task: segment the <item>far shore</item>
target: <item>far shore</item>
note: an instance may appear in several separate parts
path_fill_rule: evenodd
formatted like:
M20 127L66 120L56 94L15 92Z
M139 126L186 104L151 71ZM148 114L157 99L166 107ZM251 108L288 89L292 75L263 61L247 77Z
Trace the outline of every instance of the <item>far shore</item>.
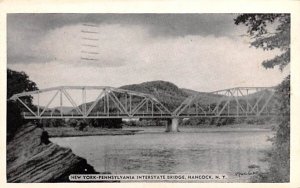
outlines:
M48 132L49 137L71 137L90 136L103 136L108 135L112 136L117 135L132 135L141 130L132 130L114 129L94 128L89 127L88 129L81 131L76 129L72 127L47 127L43 129Z
M49 137L70 137L93 136L107 136L128 135L133 135L139 132L153 132L150 130L154 130L161 129L162 131L166 128L163 126L142 126L138 127L132 126L123 126L123 129L117 129L99 128L89 127L82 131L79 130L72 127L47 127L43 128L48 132ZM201 125L195 126L187 125L179 125L179 131L182 132L191 129L195 130L196 129L202 132L211 132L244 131L271 131L275 125L273 124L264 124L260 125L256 124L233 124L231 125L220 126L212 125Z

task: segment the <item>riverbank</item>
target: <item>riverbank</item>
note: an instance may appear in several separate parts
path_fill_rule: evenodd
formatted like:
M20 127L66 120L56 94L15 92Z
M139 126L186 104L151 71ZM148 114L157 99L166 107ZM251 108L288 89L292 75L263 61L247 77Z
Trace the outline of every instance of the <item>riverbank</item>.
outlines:
M35 182L33 183L44 182L69 182L69 174L98 174L94 167L87 163L86 159L80 157L74 154L71 149L59 146L51 142L45 134L45 132L34 124L29 123L19 128L11 141L7 145L7 182L12 183L28 183Z
M133 130L114 129L97 128L89 127L82 131L76 129L72 127L47 127L43 129L48 132L49 137L70 137L89 136L101 136L108 135L112 136L117 135L132 135L141 130L131 129Z
M109 129L103 128L87 127L85 130L81 131L72 127L45 127L44 130L48 132L49 137L69 137L92 136L106 136L129 135L133 135L139 132L150 132L155 131L165 132L165 126L123 126L123 129ZM228 131L232 132L245 131L257 131L272 130L275 124L233 124L231 125L220 126L212 125L189 125L179 126L179 131L188 131L207 132L224 132Z
M273 123L257 124L240 123L238 124L230 124L221 126L213 125L201 125L197 127L202 128L216 128L220 129L225 128L239 128L237 129L241 128L258 129L273 129L273 127L277 126L275 125L277 124ZM185 126L188 127L190 126Z
M251 131L273 131L276 126L276 124L248 124L245 123L241 124L234 124L221 126L211 125L204 125L206 124L200 125L179 125L179 131L182 132L230 132ZM164 132L166 128L163 126L123 126L123 130L138 130L142 132L143 133L151 132L155 132L159 131L160 132Z

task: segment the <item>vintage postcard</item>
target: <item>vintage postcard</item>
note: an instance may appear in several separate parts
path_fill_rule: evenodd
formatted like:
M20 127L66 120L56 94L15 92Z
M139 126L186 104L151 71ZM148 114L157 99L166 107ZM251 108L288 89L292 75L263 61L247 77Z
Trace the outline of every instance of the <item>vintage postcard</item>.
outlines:
M5 110L3 122L5 146L0 151L5 154L4 181L8 187L13 183L66 183L73 185L77 183L132 183L145 183L157 183L178 185L182 183L224 183L250 183L263 183L297 185L295 163L299 158L299 138L293 137L300 130L292 124L299 122L293 115L297 100L297 75L295 51L299 50L295 35L299 30L299 20L293 6L300 2L273 5L269 10L258 4L258 10L244 8L222 11L217 9L210 11L192 8L155 10L151 9L123 9L129 5L122 4L115 9L88 9L92 4L77 3L76 10L73 3L71 11L64 6L56 11L53 3L47 7L35 4L42 9L6 7L1 19L6 32L2 49L6 90L3 94L5 100L2 105ZM95 8L102 3L95 3Z

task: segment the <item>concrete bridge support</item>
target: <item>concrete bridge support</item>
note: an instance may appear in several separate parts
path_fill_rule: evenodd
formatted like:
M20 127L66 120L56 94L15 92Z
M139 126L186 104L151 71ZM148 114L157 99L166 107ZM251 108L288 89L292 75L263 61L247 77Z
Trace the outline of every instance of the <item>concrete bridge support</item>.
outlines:
M166 131L164 132L179 132L178 125L179 127L179 119L177 118L172 118L172 119L168 121L166 128Z

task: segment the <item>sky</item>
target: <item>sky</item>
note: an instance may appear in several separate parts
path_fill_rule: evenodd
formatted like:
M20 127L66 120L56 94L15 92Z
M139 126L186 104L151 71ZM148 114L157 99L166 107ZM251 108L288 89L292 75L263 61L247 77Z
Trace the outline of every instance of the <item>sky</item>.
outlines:
M281 52L277 50L265 51L249 46L250 39L246 34L247 27L235 25L233 19L238 15L234 14L7 14L7 67L17 71L24 71L41 89L51 87L65 85L111 86L116 87L131 84L135 84L148 81L161 80L172 82L181 88L186 88L201 91L211 91L241 86L245 87L252 86L273 86L281 82L289 72L289 67L282 72L278 68L272 69L264 69L261 64L263 60L270 59Z

